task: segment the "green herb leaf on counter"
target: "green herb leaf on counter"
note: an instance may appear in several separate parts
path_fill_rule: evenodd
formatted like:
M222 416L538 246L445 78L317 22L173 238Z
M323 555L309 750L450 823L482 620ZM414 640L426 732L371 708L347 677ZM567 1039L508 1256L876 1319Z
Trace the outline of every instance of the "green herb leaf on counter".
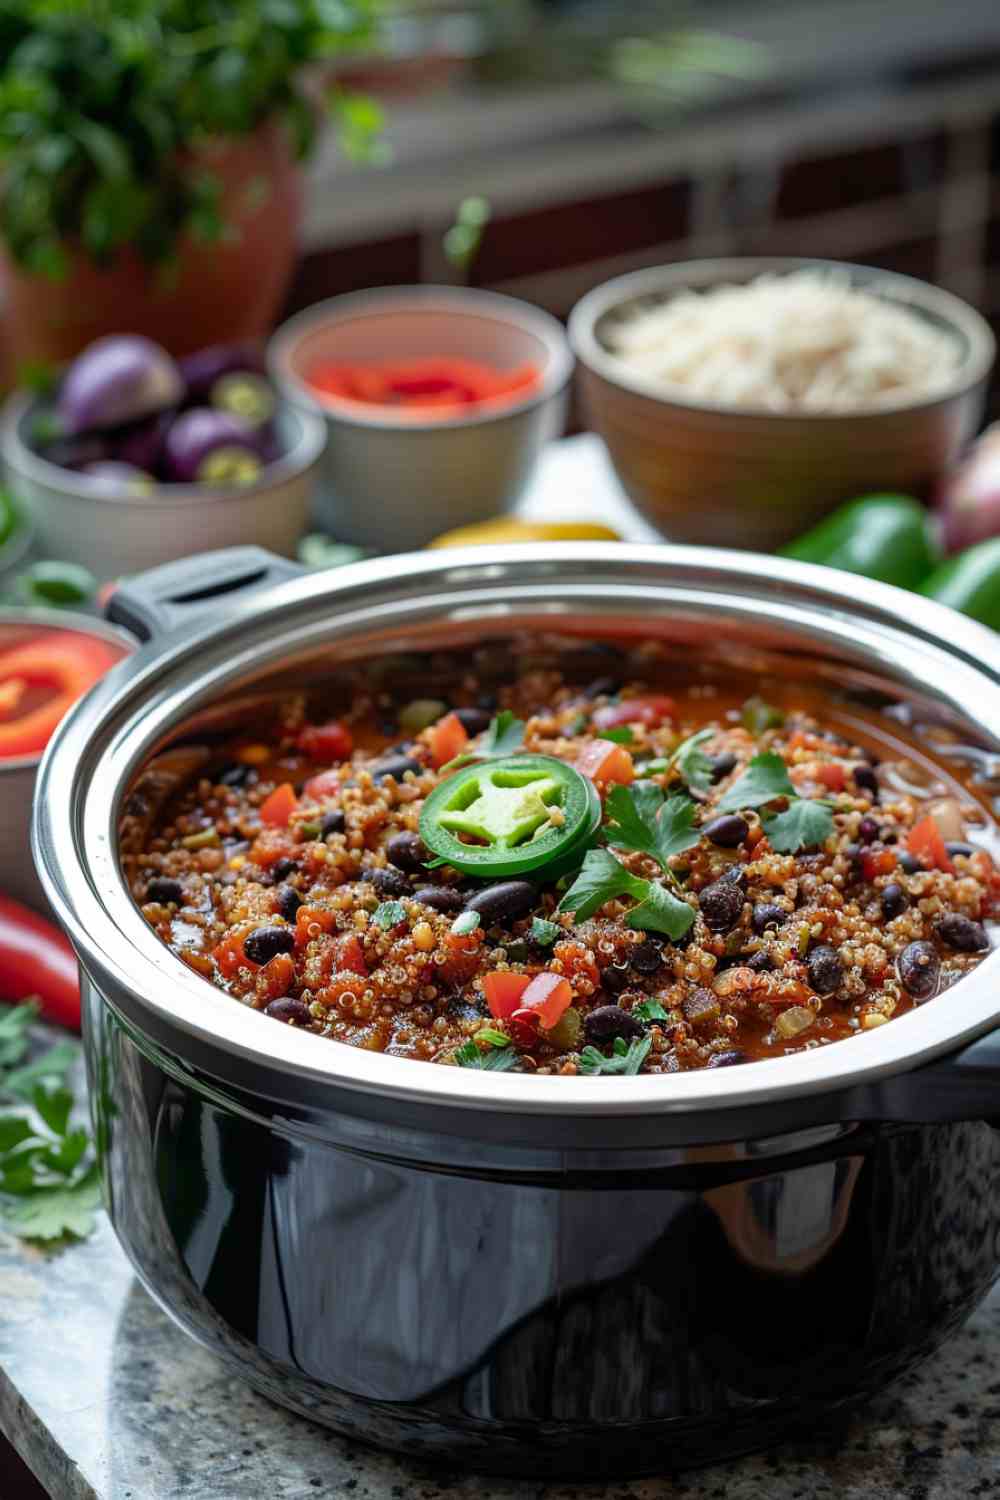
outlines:
M407 915L405 906L399 901L386 901L379 904L374 911L371 919L374 924L384 930L388 930L406 920Z
M744 702L741 709L741 724L751 735L758 736L770 729L780 727L785 723L785 715L781 710L770 704L758 695L753 695Z
M6 1212L7 1222L15 1234L22 1238L51 1241L68 1236L80 1239L88 1237L95 1227L95 1214L100 1205L100 1185L97 1169L95 1165L78 1181L60 1185L56 1184L36 1189L24 1201Z
M563 933L562 927L558 924L539 917L534 917L530 931L528 935L534 943L542 947L551 946Z
M479 748L464 752L447 763L442 769L447 772L475 762L508 757L517 753L523 748L525 724L509 710L503 710L491 720Z
M0 1008L0 1069L6 1069L19 1062L27 1054L29 1043L29 1030L39 1013L39 1009L36 1003L29 1001L20 1005Z
M513 1067L517 1060L517 1054L513 1048L508 1045L503 1049L484 1054L477 1047L474 1041L469 1040L456 1050L453 1056L458 1066L481 1069L487 1071L506 1071Z
M669 1020L668 1013L661 1003L654 999L650 999L633 1006L631 1013L646 1022Z
M607 1057L592 1046L585 1047L580 1056L579 1069L582 1074L593 1076L622 1074L637 1075L652 1045L650 1037L634 1039L628 1046L622 1038L616 1038L611 1057Z
M671 856L683 852L698 843L700 835L694 828L695 806L686 796L676 796L666 799L661 789L654 784L641 784L631 788L615 786L607 796L606 803L609 820L604 830L605 840L613 846L647 854L656 859L665 871L669 871L668 861Z
M786 811L764 820L763 827L773 849L780 853L793 853L805 848L812 848L823 845L834 830L833 814L829 806L824 802L808 799L795 799Z

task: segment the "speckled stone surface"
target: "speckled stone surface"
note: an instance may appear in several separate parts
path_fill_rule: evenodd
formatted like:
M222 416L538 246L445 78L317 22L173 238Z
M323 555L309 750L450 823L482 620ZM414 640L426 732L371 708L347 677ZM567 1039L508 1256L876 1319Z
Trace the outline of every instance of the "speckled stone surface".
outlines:
M0 1236L0 1428L56 1500L312 1500L318 1496L360 1500L614 1500L834 1500L963 1500L967 1497L1000 1496L1000 1285L960 1333L919 1371L880 1397L867 1414L821 1434L815 1441L691 1474L597 1486L532 1484L445 1472L361 1449L268 1404L178 1331L138 1286L105 1221L94 1239L50 1257Z

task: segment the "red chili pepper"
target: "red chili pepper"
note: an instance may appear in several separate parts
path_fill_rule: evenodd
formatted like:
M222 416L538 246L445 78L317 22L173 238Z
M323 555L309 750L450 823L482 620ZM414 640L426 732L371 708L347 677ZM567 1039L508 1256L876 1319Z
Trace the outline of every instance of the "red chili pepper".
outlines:
M76 958L66 937L46 919L11 899L0 896L0 999L17 1002L37 995L42 1017L79 1032L81 1018L78 968Z
M643 695L600 707L593 715L594 726L598 729L606 729L626 724L639 723L649 726L657 725L676 716L676 703L671 697L664 695Z
M70 630L45 634L0 654L0 758L11 758L40 753L67 710L120 659L121 653L105 642Z
M349 758L353 749L353 737L346 725L336 719L320 725L307 725L299 732L298 745L303 753L315 761L343 762Z

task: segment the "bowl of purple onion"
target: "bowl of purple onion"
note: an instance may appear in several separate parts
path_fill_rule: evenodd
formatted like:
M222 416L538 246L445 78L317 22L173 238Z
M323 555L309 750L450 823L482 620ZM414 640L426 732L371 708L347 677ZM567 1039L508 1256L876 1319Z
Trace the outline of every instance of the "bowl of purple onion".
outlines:
M17 392L8 400L0 420L0 453L7 485L32 520L42 552L81 563L102 579L133 572L195 552L251 542L289 556L308 527L311 500L326 439L322 418L284 402L268 380L261 350L254 344L215 346L178 360L142 335L111 335L87 347L44 392Z

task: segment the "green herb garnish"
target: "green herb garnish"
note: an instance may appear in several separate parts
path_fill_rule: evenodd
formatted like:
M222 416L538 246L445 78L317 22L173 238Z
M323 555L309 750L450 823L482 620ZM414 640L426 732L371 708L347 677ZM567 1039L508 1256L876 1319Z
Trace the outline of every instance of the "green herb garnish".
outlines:
M692 791L705 792L713 785L714 763L700 748L705 741L713 737L716 731L710 728L705 728L690 736L679 745L668 758L664 770L674 766Z
M743 703L740 716L743 727L752 735L759 736L769 729L781 727L785 721L785 715L780 709L768 703L758 695L753 695Z
M659 1001L650 999L633 1006L631 1013L641 1020L649 1022L654 1021L665 1021L670 1019L668 1013Z
M637 1075L651 1048L651 1038L645 1037L633 1040L628 1046L621 1037L615 1039L612 1056L607 1057L592 1046L585 1047L580 1056L579 1068L581 1073L592 1076L620 1074Z
M645 930L662 931L675 940L687 933L696 918L693 908L657 883L635 876L606 849L588 850L579 874L563 898L558 910L571 912L579 924L592 916L607 902L622 896L632 897L637 904L624 919L628 925Z
M98 1172L92 1159L91 1138L85 1129L71 1127L75 1098L64 1082L78 1052L71 1043L60 1042L29 1063L25 1061L29 1045L29 1028L37 1016L37 1007L29 1002L9 1010L0 1017L0 1102L14 1106L0 1112L0 1212L9 1228L22 1238L52 1241L68 1236L83 1238L92 1232L100 1195Z
M443 767L443 771L451 771L474 762L503 758L516 754L523 746L525 724L508 710L502 710L490 723L478 748L466 751L454 758Z
M507 1071L517 1063L517 1054L513 1048L508 1045L502 1050L497 1050L484 1054L477 1047L474 1041L468 1040L454 1052L453 1057L458 1066L489 1071ZM509 1040L504 1038L505 1043Z
M624 920L627 926L641 930L661 932L675 940L683 936L693 924L695 914L692 907L656 881L648 881L646 895L626 915Z
M620 744L632 744L635 739L634 731L627 725L623 725L601 730L598 738Z
M372 914L372 922L384 930L388 930L407 919L406 909L402 902L398 901L387 901L380 903Z
M510 1045L510 1037L505 1033L495 1028L489 1027L482 1027L476 1034L477 1040L487 1042L490 1046L503 1048Z
M534 917L529 934L530 939L539 946L544 947L550 946L563 935L563 928L558 924L539 917Z
M700 835L694 829L695 807L687 797L675 796L667 800L659 786L649 783L630 788L615 786L607 796L605 804L610 818L604 830L605 840L613 846L651 855L669 874L669 858L698 844Z
M787 798L790 805L786 811L762 818L763 828L776 852L794 853L801 849L824 844L834 830L833 815L830 806L824 801L800 798L791 782L785 761L776 752L765 752L754 757L743 774L719 802L717 811L722 812L764 807L778 798Z

